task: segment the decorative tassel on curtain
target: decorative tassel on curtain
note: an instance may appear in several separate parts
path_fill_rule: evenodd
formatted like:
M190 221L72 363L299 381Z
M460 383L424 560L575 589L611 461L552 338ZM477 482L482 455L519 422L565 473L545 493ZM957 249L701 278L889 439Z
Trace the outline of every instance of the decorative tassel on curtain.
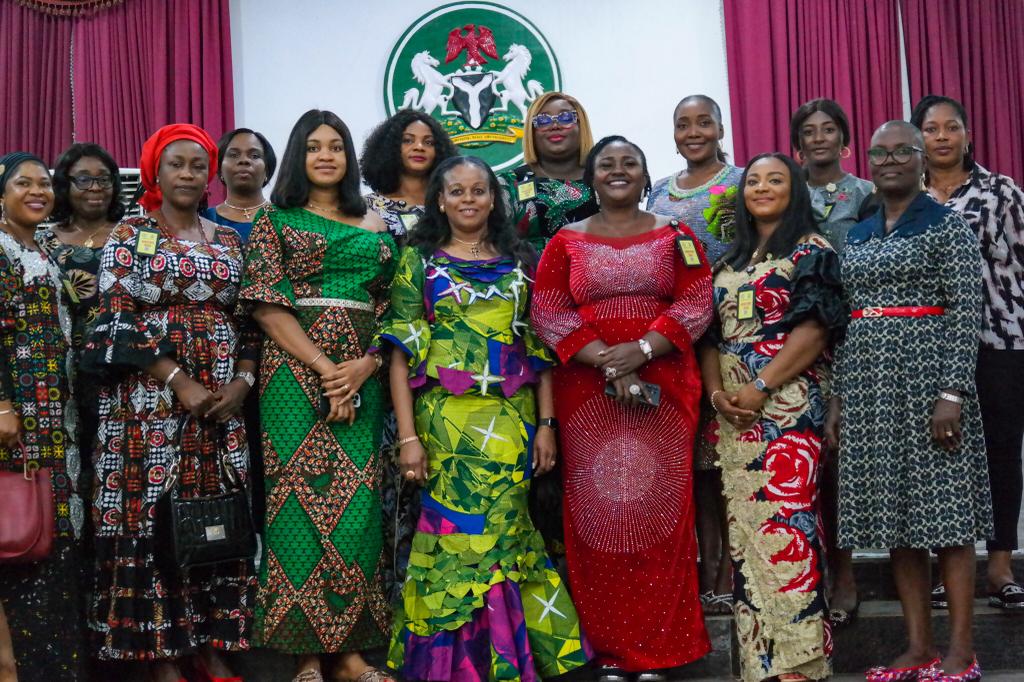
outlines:
M15 0L22 6L47 14L64 17L81 16L94 13L121 4L125 0Z

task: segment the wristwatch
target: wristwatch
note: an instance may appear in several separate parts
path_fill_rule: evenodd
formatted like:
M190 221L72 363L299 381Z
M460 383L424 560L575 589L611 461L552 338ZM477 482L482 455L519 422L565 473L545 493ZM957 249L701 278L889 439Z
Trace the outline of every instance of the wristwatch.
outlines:
M543 418L538 421L538 426L545 426L557 431L559 427L558 419L552 417L550 418Z
M770 394L771 390L763 379L758 377L753 381L753 385L755 389L766 394Z
M638 344L648 361L653 360L653 349L649 341L644 338L638 339Z
M234 378L244 380L251 389L256 382L256 377L252 372L244 371L240 371L235 374Z

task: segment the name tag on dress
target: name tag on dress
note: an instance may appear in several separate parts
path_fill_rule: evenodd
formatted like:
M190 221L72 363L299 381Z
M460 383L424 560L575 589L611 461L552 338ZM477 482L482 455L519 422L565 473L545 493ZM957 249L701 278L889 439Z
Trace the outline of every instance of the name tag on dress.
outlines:
M135 251L136 255L145 256L152 256L156 254L158 243L160 236L160 232L149 228L141 228L138 232L135 243Z
M828 220L830 214L834 208L836 204L834 203L828 203L823 206L822 213L822 222Z
M737 320L749 320L754 318L755 312L754 301L755 303L755 294L753 286L749 285L745 285L740 287L737 293Z
M534 181L530 181L517 185L517 195L519 200L523 201L531 199L536 196L536 186Z
M400 214L400 219L403 225L407 231L412 229L417 223L419 219L415 214L408 213Z
M677 246L684 263L688 267L700 267L702 263L699 252L692 238L681 235L677 237Z

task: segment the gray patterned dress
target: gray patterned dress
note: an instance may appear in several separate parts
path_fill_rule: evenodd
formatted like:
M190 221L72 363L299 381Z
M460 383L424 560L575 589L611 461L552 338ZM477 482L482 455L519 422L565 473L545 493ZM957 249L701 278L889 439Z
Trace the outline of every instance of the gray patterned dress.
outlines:
M868 317L851 320L846 340L837 353L835 393L843 398L840 454L839 545L843 547L901 547L924 548L960 546L988 538L992 531L992 515L983 433L974 376L981 324L981 260L976 237L962 217L922 193L911 203L889 234L885 233L883 210L850 229L840 267L850 309L903 306L942 306L946 314L917 317ZM963 396L961 447L949 453L933 442L930 430L932 412L939 389L957 389Z

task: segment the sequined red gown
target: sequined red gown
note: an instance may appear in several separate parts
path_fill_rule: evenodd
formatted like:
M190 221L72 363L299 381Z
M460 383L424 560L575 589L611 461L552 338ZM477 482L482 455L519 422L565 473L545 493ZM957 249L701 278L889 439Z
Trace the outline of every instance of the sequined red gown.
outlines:
M702 384L692 344L707 328L712 314L710 269L702 252L699 266L687 267L676 248L679 236L694 237L686 227L674 222L638 236L619 238L600 237L565 229L558 232L543 252L537 275L531 319L540 337L557 352L563 364L555 370L555 411L561 425L567 557L571 589L581 620L601 664L636 671L673 667L696 660L711 650L699 601L692 487L692 453ZM670 339L676 350L645 365L640 372L641 379L661 386L660 407L624 407L603 394L605 381L598 369L570 360L583 346L599 338L610 344L635 341L652 329Z

